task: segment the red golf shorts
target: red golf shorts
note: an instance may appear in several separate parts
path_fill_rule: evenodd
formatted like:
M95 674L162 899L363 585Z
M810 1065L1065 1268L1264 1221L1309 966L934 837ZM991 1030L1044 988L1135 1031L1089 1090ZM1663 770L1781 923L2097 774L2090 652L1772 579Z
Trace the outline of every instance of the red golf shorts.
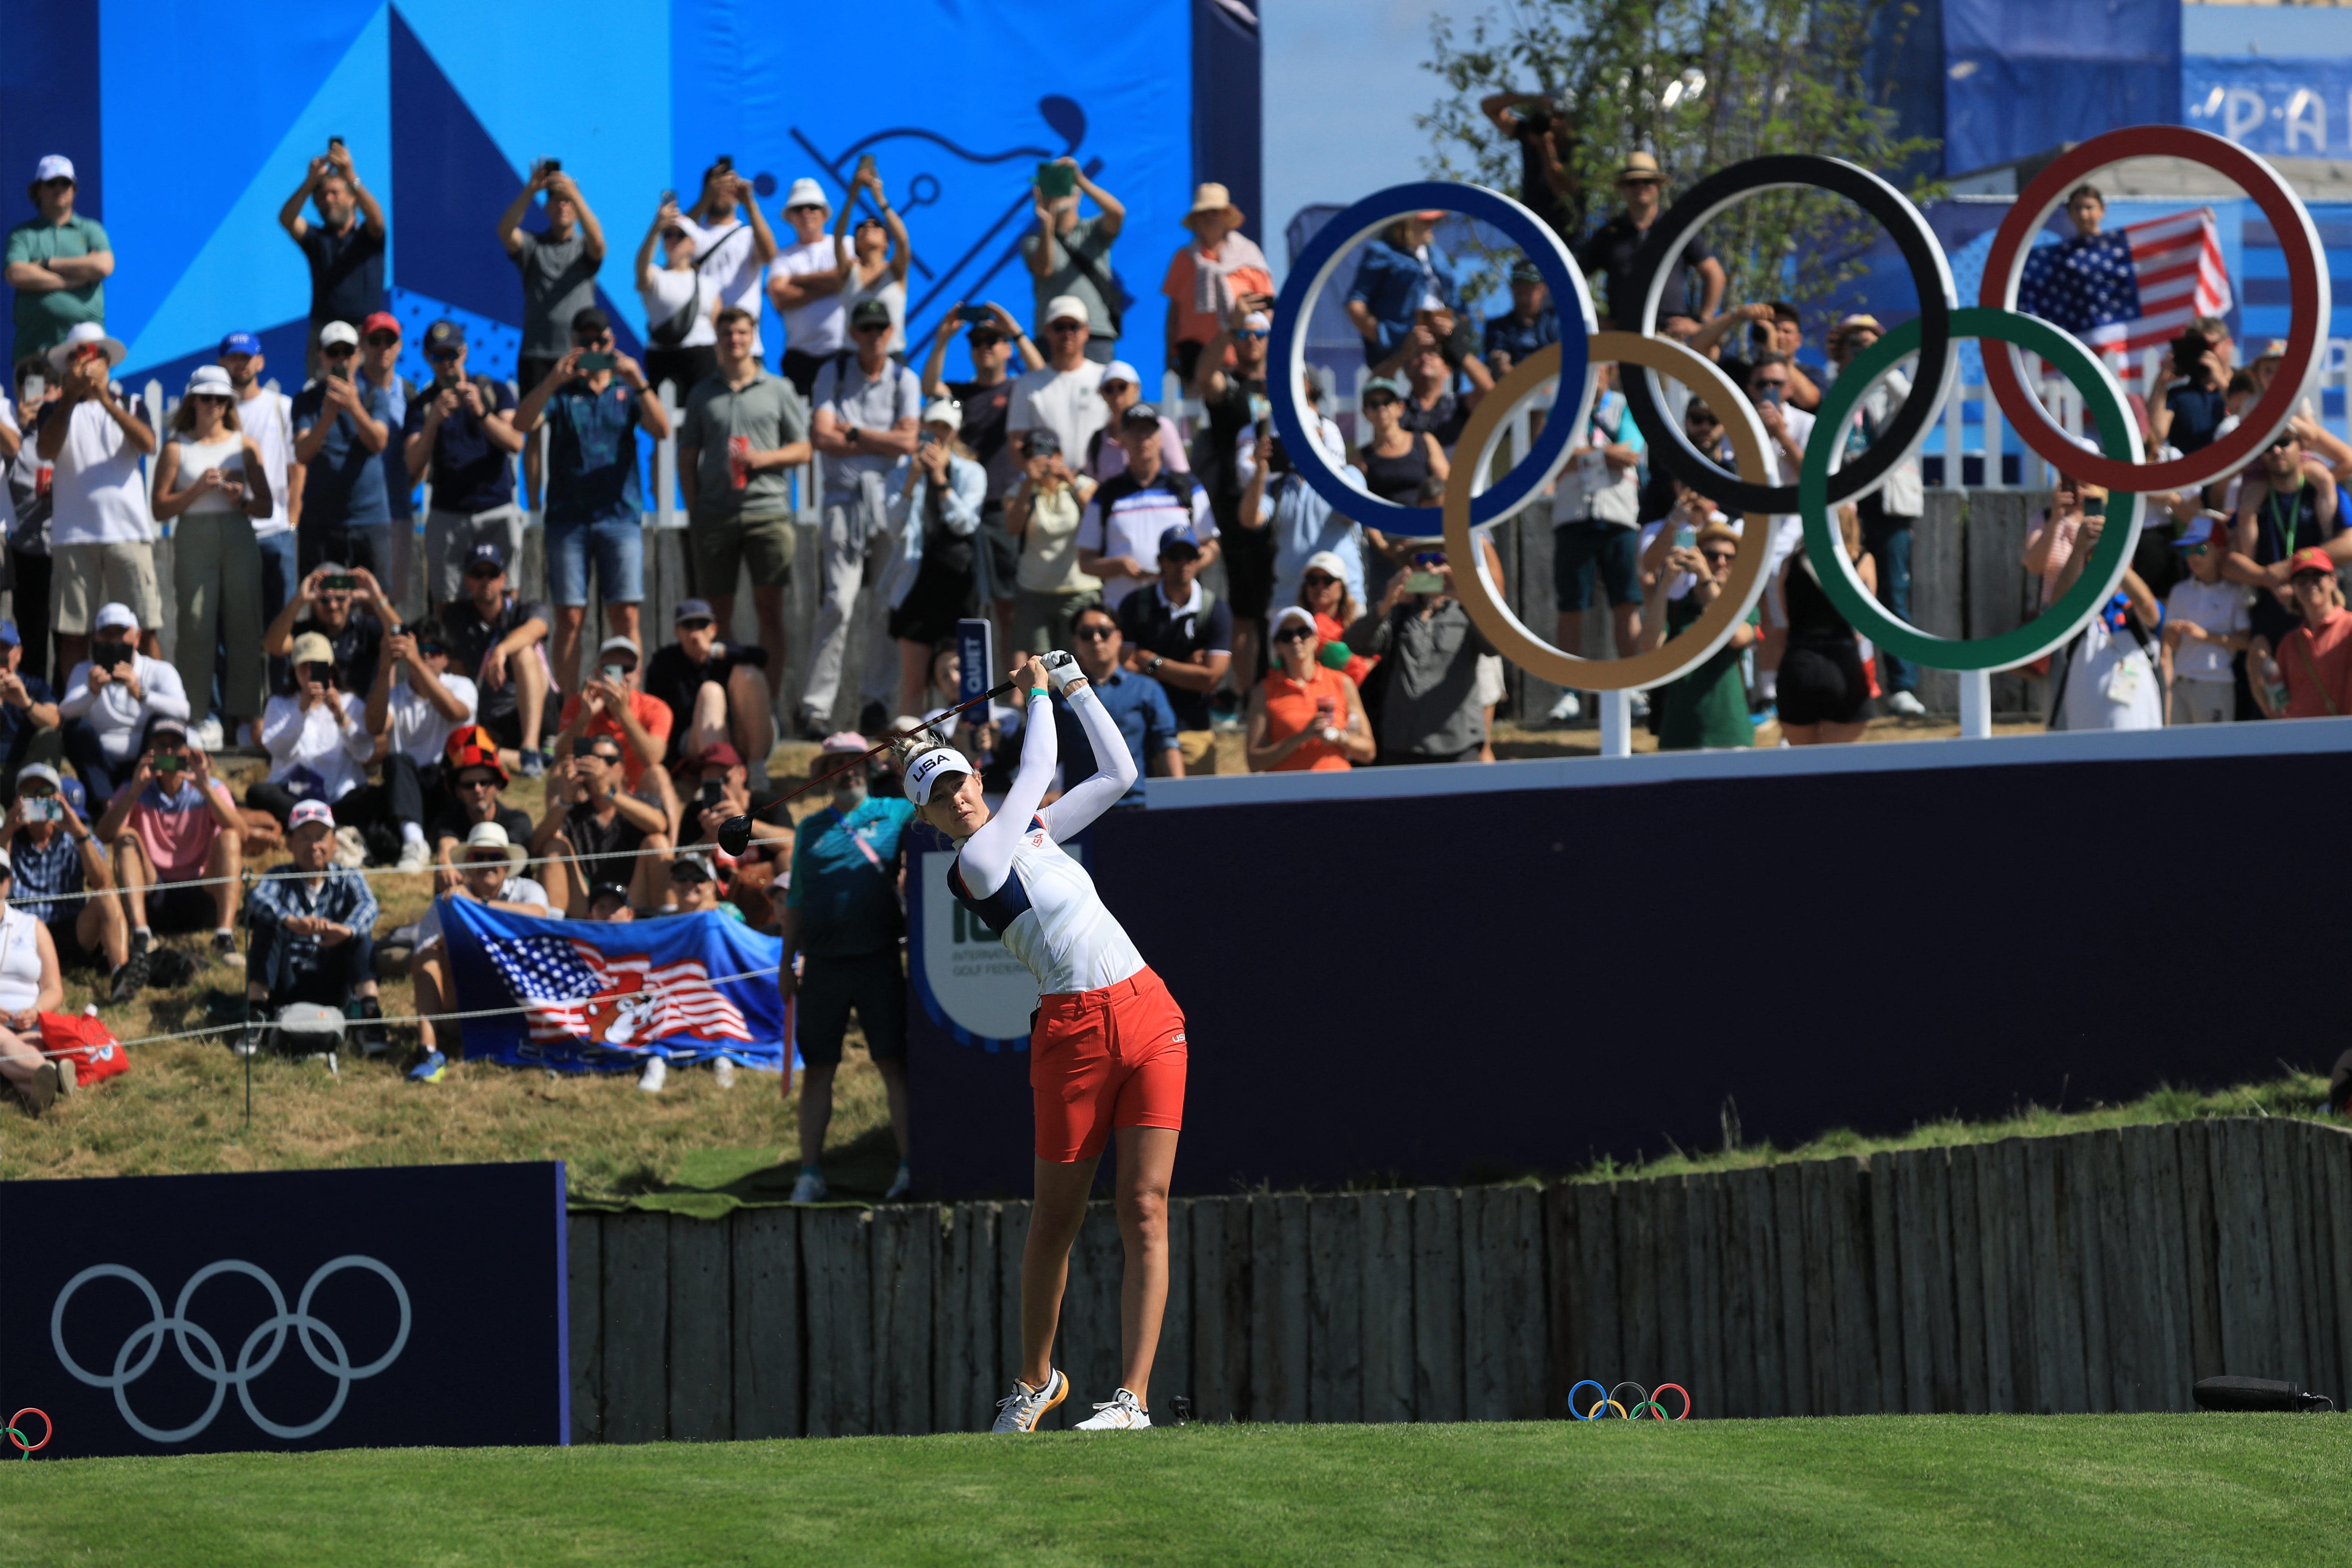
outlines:
M1030 1076L1034 1098L1037 1158L1054 1163L1072 1163L1099 1155L1114 1129L1130 1127L1181 1129L1188 1057L1184 1016L1157 975L1147 967L1123 982L1084 993L1045 994L1033 1033Z

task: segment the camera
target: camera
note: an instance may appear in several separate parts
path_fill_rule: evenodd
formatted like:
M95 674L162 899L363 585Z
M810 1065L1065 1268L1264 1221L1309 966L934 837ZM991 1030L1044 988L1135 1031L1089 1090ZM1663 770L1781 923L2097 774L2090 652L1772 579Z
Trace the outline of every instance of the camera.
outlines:
M541 160L541 165L542 174L552 174L562 172L563 164L560 158L549 157Z
M117 640L108 640L92 644L90 658L94 667L106 668L117 672L133 666L135 656L129 643Z
M2193 377L2199 373L2202 358L2212 347L2211 341L2202 332L2193 328L2182 332L2170 345L2172 365L2177 374Z

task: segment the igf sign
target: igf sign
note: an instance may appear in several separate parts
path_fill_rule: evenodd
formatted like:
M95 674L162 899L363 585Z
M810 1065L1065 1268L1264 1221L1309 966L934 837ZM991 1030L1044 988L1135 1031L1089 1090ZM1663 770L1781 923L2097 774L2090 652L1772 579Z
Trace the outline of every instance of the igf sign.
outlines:
M351 1447L563 1444L569 1438L563 1173L560 1163L0 1183L0 1392L52 1415L57 1435L47 1454L74 1456Z

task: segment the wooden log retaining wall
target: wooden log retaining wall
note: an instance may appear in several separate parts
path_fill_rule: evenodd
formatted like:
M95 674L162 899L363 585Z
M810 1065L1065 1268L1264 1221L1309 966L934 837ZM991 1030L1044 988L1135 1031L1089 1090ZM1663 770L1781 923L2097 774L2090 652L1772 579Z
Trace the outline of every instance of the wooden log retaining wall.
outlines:
M2284 1120L2204 1121L1612 1184L1197 1198L1171 1203L1171 1282L1151 1405L1188 1393L1201 1419L1276 1421L1516 1420L1562 1416L1577 1380L1676 1382L1694 1391L1696 1415L2187 1410L2193 1380L2223 1372L2290 1380L2344 1402L2352 1358L2352 1135L2317 1123ZM741 1211L718 1223L657 1214L574 1214L569 1226L574 1440L628 1442L970 1430L984 1427L1017 1360L1019 1265L1029 1205L1012 1203ZM1092 1208L1073 1254L1060 1353L1075 1393L1057 1418L1075 1421L1117 1384L1120 1236L1108 1204Z

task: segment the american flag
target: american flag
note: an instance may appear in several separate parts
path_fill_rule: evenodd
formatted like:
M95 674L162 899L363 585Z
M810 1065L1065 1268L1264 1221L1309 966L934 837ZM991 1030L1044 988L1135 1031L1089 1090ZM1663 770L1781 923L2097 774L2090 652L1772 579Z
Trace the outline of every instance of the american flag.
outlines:
M2198 208L2031 250L2023 266L2018 308L2074 332L2100 354L2130 353L2171 342L2199 317L2224 314L2233 303L2212 209Z
M526 1017L531 1040L538 1044L566 1040L632 1047L675 1036L751 1040L742 1013L712 984L705 963L688 960L655 967L646 956L607 956L587 942L550 935L494 939L485 944L488 956L506 983L516 1002L529 1008Z

